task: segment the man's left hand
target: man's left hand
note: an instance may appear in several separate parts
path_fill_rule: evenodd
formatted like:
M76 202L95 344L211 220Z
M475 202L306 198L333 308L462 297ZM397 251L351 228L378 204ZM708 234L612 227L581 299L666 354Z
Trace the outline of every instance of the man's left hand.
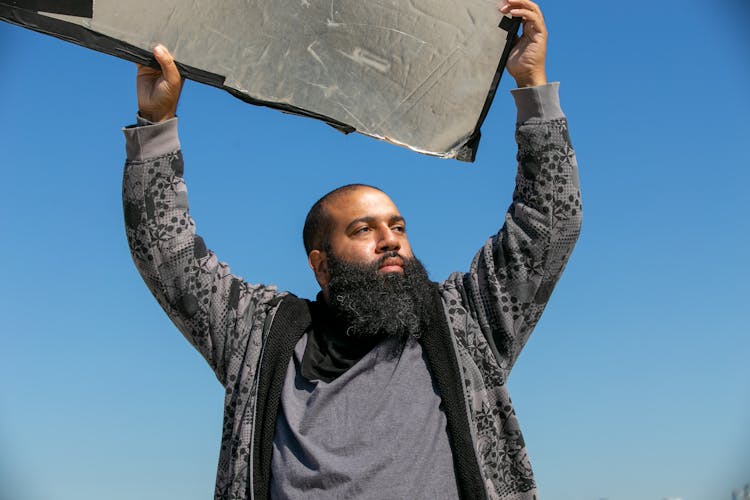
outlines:
M508 71L515 79L518 87L526 87L547 84L545 67L546 49L548 35L541 10L538 5L530 0L506 0L499 8L500 13L523 18L523 32L510 53L506 66Z

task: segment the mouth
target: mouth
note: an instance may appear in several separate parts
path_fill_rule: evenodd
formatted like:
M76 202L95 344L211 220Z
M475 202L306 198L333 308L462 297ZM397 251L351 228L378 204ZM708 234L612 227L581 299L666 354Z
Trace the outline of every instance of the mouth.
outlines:
M383 260L380 264L378 270L380 272L388 273L389 272L403 272L403 260L399 257L390 257Z

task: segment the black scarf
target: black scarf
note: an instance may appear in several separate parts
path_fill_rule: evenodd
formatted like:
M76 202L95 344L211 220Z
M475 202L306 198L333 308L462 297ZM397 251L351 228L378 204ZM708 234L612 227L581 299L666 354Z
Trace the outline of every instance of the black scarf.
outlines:
M326 382L330 382L348 370L385 338L384 336L351 337L346 334L346 326L334 317L322 296L319 292L316 301L310 303L310 312L312 319L312 332L308 332L307 342L301 365L301 373L307 380L320 380Z

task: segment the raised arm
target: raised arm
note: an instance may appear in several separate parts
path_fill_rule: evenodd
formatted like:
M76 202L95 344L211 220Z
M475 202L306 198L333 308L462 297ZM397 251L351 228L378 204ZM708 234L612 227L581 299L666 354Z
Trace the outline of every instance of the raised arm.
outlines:
M524 18L522 36L510 55L507 68L519 86L513 93L518 110L516 137L518 145L516 187L501 230L487 242L475 257L468 273L451 275L447 284L458 289L495 352L502 370L509 371L538 320L563 270L578 237L581 223L581 203L576 160L568 133L567 122L560 108L556 84L547 84L544 65L546 49L547 33L539 6L528 0L508 0L500 12Z
M243 369L255 369L252 360L258 353L261 333L266 317L279 295L275 288L248 284L232 274L227 266L219 261L195 232L194 222L188 212L187 192L183 179L183 161L177 134L177 121L175 114L182 85L182 80L172 57L165 48L158 46L153 53L162 70L139 65L137 77L139 111L138 126L125 128L127 158L123 183L123 202L127 236L132 256L137 268L150 290L178 328L211 365L220 381L226 386L232 382L232 375ZM248 349L255 349L248 356Z

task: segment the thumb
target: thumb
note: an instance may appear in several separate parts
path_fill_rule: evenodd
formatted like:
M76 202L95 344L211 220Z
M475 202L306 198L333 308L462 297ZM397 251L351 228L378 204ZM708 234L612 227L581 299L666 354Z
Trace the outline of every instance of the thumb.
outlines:
M175 63L174 59L168 50L163 45L159 44L154 47L153 53L155 58L161 69L164 80L172 87L179 88L181 84L181 77Z

